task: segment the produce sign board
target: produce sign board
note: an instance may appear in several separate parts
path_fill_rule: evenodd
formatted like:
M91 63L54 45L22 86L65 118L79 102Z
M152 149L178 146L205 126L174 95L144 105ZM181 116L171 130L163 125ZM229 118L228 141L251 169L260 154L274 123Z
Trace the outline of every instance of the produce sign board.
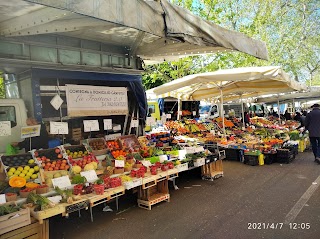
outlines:
M10 136L11 134L11 122L9 121L0 121L0 136Z
M39 136L40 134L41 125L33 125L35 126L31 126L21 127L21 137L22 139L26 138Z
M74 117L79 116L97 116L120 115L124 115L128 113L128 104L127 89L124 87L110 87L96 86L74 85L66 85L66 92L67 104L68 116Z

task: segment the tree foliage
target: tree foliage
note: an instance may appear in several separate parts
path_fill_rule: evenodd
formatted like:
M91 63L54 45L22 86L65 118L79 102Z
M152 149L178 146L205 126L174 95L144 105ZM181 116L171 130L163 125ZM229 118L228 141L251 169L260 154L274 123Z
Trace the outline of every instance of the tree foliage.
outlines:
M239 31L253 38L264 41L267 45L269 56L269 61L260 60L246 54L237 52L221 53L203 56L190 57L174 62L166 62L156 66L147 66L143 79L146 88L151 88L180 77L193 73L213 71L221 69L249 66L280 65L284 70L290 74L293 79L313 85L318 82L320 75L320 43L319 39L320 31L320 2L317 0L226 0L222 1L214 0L171 0L172 3L188 9L202 18L213 22L228 29Z
M0 74L0 99L6 98L5 97L5 89L4 80L2 74Z

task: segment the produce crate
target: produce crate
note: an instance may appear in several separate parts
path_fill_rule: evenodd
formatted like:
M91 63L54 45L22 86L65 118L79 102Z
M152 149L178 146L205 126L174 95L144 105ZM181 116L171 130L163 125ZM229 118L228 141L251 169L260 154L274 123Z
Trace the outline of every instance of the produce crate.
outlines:
M21 209L20 211L8 214L0 217L0 235L17 229L24 226L31 224L30 212L29 208L25 208L27 209Z
M242 154L241 151L243 150L239 149L232 149L226 148L225 151L226 160L237 161L241 161Z
M33 218L31 220L31 224L26 226L21 227L18 229L8 232L4 234L0 235L0 239L49 239L49 220L45 220L44 224L39 224L39 222Z
M31 154L32 153L24 153L26 154L8 155L2 155L1 157L1 161L5 167L6 166L12 167L15 166L24 166L29 165L28 162L30 159L34 159L33 158Z
M34 209L31 209L30 212L32 216L38 220L40 224L43 224L45 220L49 218L60 214L63 216L67 215L66 214L66 208L64 204L57 204L55 207L46 209L41 211L34 211Z
M138 195L138 206L145 209L150 210L151 210L152 205L156 204L160 202L165 201L169 202L170 198L168 186L168 180L162 180L152 187L146 189L142 189L142 187L139 188Z
M223 165L222 160L219 160L212 162L208 164L202 166L201 169L202 175L202 179L207 180L213 180L217 178L219 178L223 176Z
M264 153L264 163L268 165L273 164L271 163L277 162L277 154L276 152L274 153Z
M140 150L141 146L136 136L134 135L128 135L126 136L121 136L119 139L123 148L125 149L129 149L133 151L134 152L136 152Z
M93 139L88 139L88 141L87 141L89 146L92 150L92 153L97 156L98 155L105 155L107 153L108 149L107 149L105 140L102 138L95 138ZM101 149L97 150L94 150L92 147L93 143L94 145L95 143L99 143L103 145Z
M244 155L244 164L251 165L251 166L255 166L259 165L259 161L258 157L260 156L248 155Z

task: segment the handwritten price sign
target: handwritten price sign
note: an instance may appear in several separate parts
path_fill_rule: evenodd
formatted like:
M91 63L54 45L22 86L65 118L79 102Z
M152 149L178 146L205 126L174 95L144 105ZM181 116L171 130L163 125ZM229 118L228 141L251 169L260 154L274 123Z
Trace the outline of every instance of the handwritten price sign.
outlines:
M85 120L83 121L84 127L84 132L100 131L98 130L100 130L99 125L99 124L98 120Z
M50 134L68 134L69 132L68 127L68 123L66 122L50 122Z
M9 121L0 121L0 136L10 136L11 134L11 122Z
M112 123L112 119L105 119L103 120L104 122L104 130L112 130L113 128Z

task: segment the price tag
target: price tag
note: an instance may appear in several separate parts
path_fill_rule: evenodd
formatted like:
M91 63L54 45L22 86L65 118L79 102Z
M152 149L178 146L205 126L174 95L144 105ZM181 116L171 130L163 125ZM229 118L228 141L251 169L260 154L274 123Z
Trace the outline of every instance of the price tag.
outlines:
M156 124L155 123L155 118L153 117L147 117L146 121L146 125L149 126Z
M5 194L0 194L0 204L6 203L6 199Z
M242 127L242 130L245 131L245 127Z
M70 187L71 185L71 184L70 180L68 176L63 176L61 177L52 179L53 188L54 187L59 187L60 189L64 189Z
M253 129L255 129L255 126L253 125L250 127Z
M200 147L196 147L195 149L195 153L204 152L205 151L203 147L201 145Z
M134 128L138 127L139 123L139 121L137 120L132 120L131 123L131 127Z
M195 148L193 147L186 147L185 150L186 150L186 154L191 154L195 153Z
M124 167L125 165L125 161L123 160L115 160L115 167Z
M117 133L115 134L105 135L105 140L108 140L106 141L110 140L114 140L119 138L120 136L121 138L121 133Z
M84 127L84 132L100 131L98 130L100 130L99 125L99 124L98 120L85 120L83 121Z
M105 119L103 120L104 124L104 130L111 130L112 128L112 119Z
M162 124L165 124L166 122L166 118L167 120L166 115L162 115L161 120Z
M160 155L159 158L160 163L162 163L167 160L168 160L168 156L166 155Z
M121 129L121 125L117 125L113 127L113 131L120 131Z
M195 161L197 162L194 162L194 166L199 167L204 165L205 163L205 158L200 158Z
M0 121L0 136L10 136L11 134L11 122L9 121Z
M33 125L35 126L31 126L21 127L21 137L22 139L27 138L39 136L40 134L41 125Z
M171 119L171 114L166 114L166 118L169 119Z
M155 121L158 123L156 124L162 124L162 121L160 120Z
M210 133L215 136L215 130L210 130Z
M140 162L146 167L150 167L152 165L150 161L148 160L144 160Z
M57 204L58 203L62 200L62 196L61 195L57 195L57 196L48 197L48 199L52 202Z
M50 134L67 134L69 133L68 128L68 123L66 122L50 122Z
M186 150L179 150L178 153L179 151L178 157L180 160L185 159L185 155L187 154Z
M88 171L80 172L80 175L84 177L85 177L88 182L93 182L97 180L98 178L96 173L95 170L90 170Z
M61 106L63 102L62 98L57 94L58 95L56 95L51 99L50 103L54 108L55 110L59 110L59 109Z
M191 112L193 113L193 116L196 116L196 111Z
M181 117L182 115L182 111L179 111L178 113Z

